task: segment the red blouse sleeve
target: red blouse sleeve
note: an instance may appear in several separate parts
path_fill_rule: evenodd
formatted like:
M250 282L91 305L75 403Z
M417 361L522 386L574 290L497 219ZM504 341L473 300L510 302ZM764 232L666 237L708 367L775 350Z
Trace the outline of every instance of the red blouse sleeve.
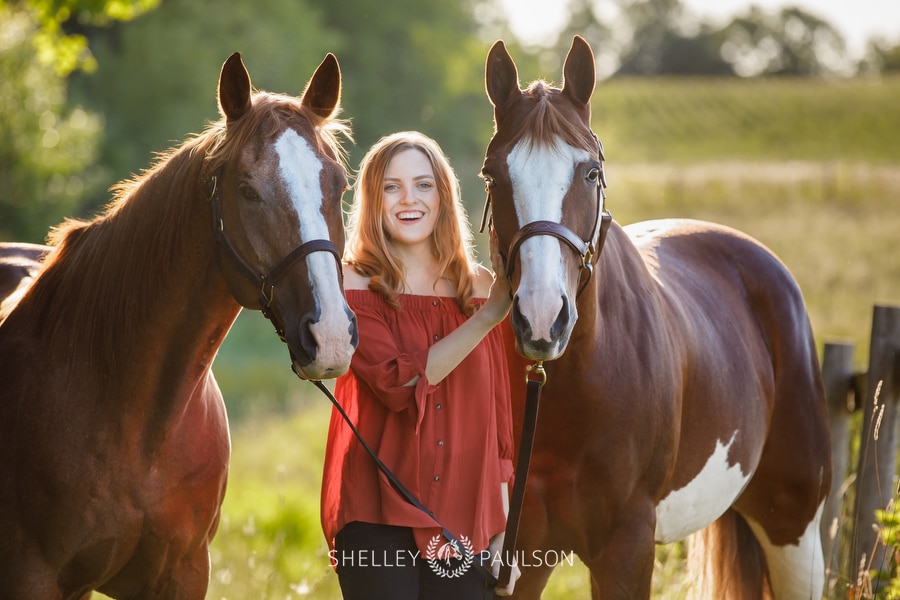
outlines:
M425 374L428 352L428 346L408 353L401 350L388 318L397 318L397 315L389 315L384 312L394 310L382 302L374 303L370 301L373 296L356 295L349 291L347 296L350 306L357 316L359 343L351 361L351 369L356 377L372 392L372 396L377 399L393 412L409 411L415 416L418 430L422 418L427 395L438 387L429 384ZM416 376L420 377L414 385L405 385Z

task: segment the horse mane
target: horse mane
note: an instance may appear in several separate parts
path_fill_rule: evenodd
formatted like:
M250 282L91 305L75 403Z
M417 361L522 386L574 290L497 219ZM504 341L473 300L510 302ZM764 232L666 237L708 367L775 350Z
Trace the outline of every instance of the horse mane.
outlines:
M300 115L315 126L319 148L346 167L346 154L340 142L342 136L351 139L347 122L335 118L323 119L302 106L298 98L255 91L250 111L226 128L224 118L207 126L205 130L166 152L158 154L153 164L143 172L112 187L113 198L93 220L68 219L50 231L47 242L55 249L45 258L45 266L18 305L28 302L38 310L32 319L34 334L70 348L75 342L86 350L85 358L101 378L116 369L123 343L139 344L154 309L160 304L167 280L186 256L196 253L197 241L185 231L207 209L208 179L221 165L232 164L253 135L271 136L280 130L288 119Z
M597 151L597 142L589 128L582 127L580 121L563 112L554 99L560 96L561 90L553 87L543 80L535 80L524 91L525 96L534 100L534 106L525 117L521 125L518 139L527 140L531 149L543 147L555 147L561 139L565 144L586 150L593 154Z

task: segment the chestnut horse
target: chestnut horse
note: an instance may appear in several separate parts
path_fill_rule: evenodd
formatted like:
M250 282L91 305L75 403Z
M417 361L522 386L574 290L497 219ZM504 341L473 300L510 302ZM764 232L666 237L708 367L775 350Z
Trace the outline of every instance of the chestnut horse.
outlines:
M595 84L595 62L588 43L577 36L566 57L562 89L538 81L521 91L516 66L501 41L491 48L486 65L486 91L494 108L495 130L483 167L495 231L505 255L514 298L510 319L517 355L548 362L516 554L527 557L540 550L573 550L589 568L594 599L649 598L655 543L670 543L706 528L703 598L820 599L825 578L818 524L831 476L826 407L813 337L801 293L785 266L760 243L732 229L700 221L660 220L620 227L605 214L602 148L590 129L590 100ZM551 567L524 565L515 596L537 599L551 574Z
M217 95L223 118L166 155L143 175L118 187L115 200L92 222L64 222L51 237L52 252L22 297L0 322L0 598L70 600L88 598L95 589L113 598L198 600L205 597L209 575L208 546L217 528L226 483L230 446L224 403L211 371L212 360L241 307L263 308L287 342L296 372L310 378L334 377L347 370L356 339L355 318L344 302L339 257L344 245L340 200L347 184L339 140L347 127L335 119L342 85L337 61L330 53L316 70L301 99L255 91L238 53L223 63Z

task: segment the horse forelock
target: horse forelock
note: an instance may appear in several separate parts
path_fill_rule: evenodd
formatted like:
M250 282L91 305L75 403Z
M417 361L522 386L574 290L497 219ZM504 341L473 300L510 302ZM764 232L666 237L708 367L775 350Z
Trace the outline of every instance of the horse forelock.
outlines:
M560 90L541 80L534 81L524 90L520 104L525 107L525 114L520 123L516 125L513 141L523 140L532 148L557 147L560 143L595 153L597 149L597 143L589 127L584 125L581 118L567 98L562 95Z
M302 104L298 98L290 96L265 92L256 92L253 97L252 107L244 116L228 125L227 132L224 119L211 125L206 134L213 136L213 142L208 151L209 170L213 171L223 164L233 164L238 158L240 151L250 143L252 138L257 137L271 141L292 121L299 118L308 122L310 131L302 133L312 133L314 138L310 142L316 150L338 162L344 169L348 170L348 154L343 145L343 139L352 140L348 122L334 117L323 119Z

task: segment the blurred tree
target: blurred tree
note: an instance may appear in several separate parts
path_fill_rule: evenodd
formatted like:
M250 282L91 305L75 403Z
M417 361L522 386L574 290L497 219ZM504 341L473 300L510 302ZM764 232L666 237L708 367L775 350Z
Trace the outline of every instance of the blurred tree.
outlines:
M867 52L861 68L862 71L886 73L900 73L900 41L892 44L885 40L881 39L875 39L869 43Z
M638 41L622 56L620 65L615 75L674 75L733 76L735 72L731 64L721 57L721 35L705 27L697 35L683 35L674 30L656 31L650 38L653 42L645 45ZM639 31L635 32L635 40L642 40L643 32Z
M340 60L348 79L343 104L354 119L354 134L358 143L357 157L382 136L398 130L418 129L436 138L448 154L457 155L477 152L479 164L490 133L491 107L484 96L483 67L488 46L479 39L474 0L454 2L422 2L418 0L307 0L318 8L326 25L332 30L340 33Z
M734 75L733 69L720 55L721 38L707 26L701 26L697 32L688 32L686 9L680 0L621 0L622 11L631 31L631 43L624 48L616 75Z
M77 69L93 70L97 66L89 48L86 37L80 30L85 27L106 25L114 21L128 21L155 7L160 0L0 0L0 8L7 5L32 11L39 26L30 39L37 52L37 57L42 63L54 66L58 75L65 76Z
M153 161L154 155L182 142L189 134L199 132L207 122L219 119L216 101L218 75L223 62L233 51L240 51L256 88L298 95L327 51L334 47L335 34L324 28L318 13L303 0L261 0L229 4L225 7L195 0L166 0L157 9L136 20L91 32L91 45L99 63L95 73L78 73L73 76L71 86L73 96L104 115L105 128L100 161L110 169L112 183L143 169ZM93 199L96 204L107 201L106 195Z
M599 4L594 0L571 0L569 7L570 13L568 24L560 35L552 54L543 53L541 64L542 70L549 73L559 73L564 59L571 45L573 36L579 35L586 39L594 51L599 76L608 76L619 66L619 58L624 42L618 37L610 15L605 15L598 12Z
M722 56L734 65L736 72L743 76L765 75L818 76L847 72L849 66L846 57L846 47L844 39L834 27L822 19L797 7L789 7L773 13L768 13L753 5L748 12L735 18L722 32L725 38L722 48Z
M483 90L483 68L487 47L477 36L477 25L469 2L432 3L413 0L260 0L212 9L212 3L193 0L165 0L157 9L135 21L92 32L90 43L100 66L95 73L74 76L72 94L106 116L102 160L118 180L146 166L155 153L181 141L187 132L200 130L205 121L216 119L215 88L220 66L232 51L241 50L256 87L298 95L317 64L329 50L337 55L344 76L343 115L351 119L357 146L349 148L354 166L368 146L383 135L401 129L420 129L440 141L470 192L464 198L480 197L482 185L476 176L491 129L491 111Z
M44 240L49 227L61 221L63 217L77 213L84 197L101 180L100 175L93 167L100 130L100 119L83 108L68 108L65 81L51 65L37 59L32 40L40 29L32 11L22 7L6 4L0 6L0 93L0 190L0 239L40 242Z

